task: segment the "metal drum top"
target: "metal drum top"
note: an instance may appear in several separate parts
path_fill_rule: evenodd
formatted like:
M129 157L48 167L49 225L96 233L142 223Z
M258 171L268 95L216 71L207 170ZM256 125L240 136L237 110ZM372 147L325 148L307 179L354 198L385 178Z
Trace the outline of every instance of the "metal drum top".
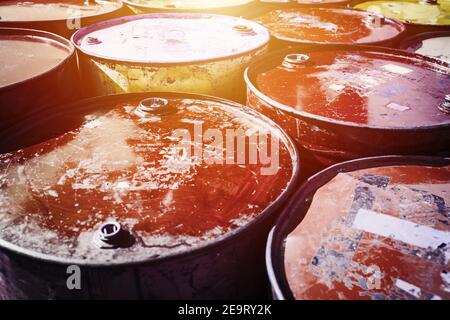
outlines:
M73 43L85 54L105 59L119 61L143 63L169 64L174 63L187 63L223 59L244 54L263 47L270 39L268 31L257 23L234 17L206 14L147 14L109 20L95 24L80 30L72 37Z
M354 8L366 10L384 15L384 16L394 18L406 23L414 25L450 26L450 0L412 0L390 1L380 0L382 1L370 1L361 3L355 6Z
M337 44L337 43L352 44L363 44L383 42L397 37L404 32L405 28L402 24L396 21L376 14L360 11L348 9L328 8L306 8L298 7L271 11L255 20L267 27L275 38L286 41L296 43Z
M282 4L284 3L289 4L308 5L306 6L316 5L320 6L329 5L342 5L350 2L352 0L260 0L260 2L265 3L270 3L274 4L278 3Z
M272 215L289 190L298 173L298 161L295 148L287 136L268 119L242 106L220 99L183 94L153 93L112 96L88 100L64 107L64 111L49 112L44 116L38 114L5 133L1 140L2 151L11 150L16 146L22 149L3 153L0 157L0 214L1 220L0 245L4 248L32 257L48 261L89 265L126 264L182 255L235 236L245 228L259 224ZM273 168L254 147L265 149L275 162ZM38 127L40 138L32 135Z
M417 299L432 300L449 299L448 258L450 239L448 204L450 200L450 158L386 156L355 160L333 166L312 177L298 192L279 219L269 239L267 253L269 276L277 299Z
M348 0L295 0L291 2L308 5L313 4L321 5L332 4L342 4L347 3L350 1Z
M56 35L46 32L26 29L0 28L0 65L0 90L5 90L5 87L17 85L43 75L51 71L64 63L67 59L75 54L75 49L70 42Z
M0 2L0 25L7 23L35 22L54 21L63 21L68 19L92 17L106 14L120 9L123 4L119 1L106 1L102 0L96 1L90 1L74 0L70 1L44 0L37 0L35 1L4 1Z
M400 43L400 48L404 49L408 51L440 59L450 63L450 31L438 31L436 32L429 32L416 35L406 39Z
M13 28L0 28L0 131L22 119L33 112L55 104L67 103L78 98L79 90L79 81L75 48L69 41L55 34L37 30Z
M272 106L296 117L300 117L349 126L392 129L403 129L448 127L450 123L449 109L450 105L450 70L449 65L441 61L396 50L370 47L333 46L329 48L294 48L277 52L258 59L247 69L246 80L250 90L261 99Z
M131 6L143 9L163 9L168 11L175 10L202 10L217 9L221 9L245 5L253 2L256 0L190 0L186 1L168 0L124 0L123 2Z

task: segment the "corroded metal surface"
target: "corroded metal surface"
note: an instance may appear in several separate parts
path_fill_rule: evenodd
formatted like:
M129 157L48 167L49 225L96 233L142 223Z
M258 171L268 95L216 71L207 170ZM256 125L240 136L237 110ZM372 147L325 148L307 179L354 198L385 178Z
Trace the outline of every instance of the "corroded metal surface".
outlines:
M126 0L124 1L134 13L139 14L152 11L164 11L168 12L181 11L216 11L225 10L228 8L238 8L248 4L254 2L254 0L214 0L210 1L198 0L179 1L169 0L161 1L163 0Z
M262 163L236 162L238 152L244 152L248 160L252 152L250 142L252 135L265 134L269 142L277 138L276 132L266 125L261 125L249 115L225 104L207 100L183 99L167 99L163 98L143 100L155 103L161 101L167 109L151 110L134 101L119 104L103 115L89 114L84 116L89 119L76 128L58 137L27 148L0 155L0 176L3 186L0 192L0 238L24 248L53 256L94 264L111 263L122 263L165 256L201 247L247 224L260 214L285 191L295 170L292 159L284 141L278 143L276 156L277 168L265 176ZM116 220L138 239L128 248L113 250L101 250L91 242L104 221L112 223ZM213 147L197 140L182 141L179 131L192 136L212 132L223 137L218 150L215 143L211 160L207 151ZM244 139L245 148L239 151L236 147L231 154L225 139ZM114 234L121 228L117 225L104 226L106 235ZM180 150L181 143L187 143L190 149L201 149L201 154ZM226 136L228 130L243 132L243 137Z
M244 95L242 73L253 57L257 56L265 52L267 48L262 48L254 53L224 60L184 65L152 66L134 65L125 63L104 61L82 55L80 59L82 66L83 77L89 80L89 94L98 95L152 91L183 92L187 92L217 96L237 100L242 100Z
M80 62L82 75L89 85L91 95L129 92L158 91L176 91L200 93L241 100L244 95L242 73L251 59L265 51L270 36L265 28L251 21L227 16L200 14L148 14L107 21L81 30L75 34L72 40L80 52Z
M305 157L305 167L314 172L334 163L367 156L391 154L415 154L432 155L449 154L448 146L450 142L446 137L450 128L450 117L444 109L450 81L450 68L445 62L396 50L370 47L332 46L319 48L289 49L268 55L255 61L247 70L246 80L249 88L247 105L270 117L286 130L306 152L302 151L301 156ZM291 63L290 55L305 55L310 58L298 63Z
M448 278L448 246L450 242L450 231L447 205L450 201L450 166L439 168L420 166L391 166L339 174L331 181L317 190L304 220L286 239L285 264L287 278L295 297L299 299L434 299L450 299L450 282Z
M386 18L376 14L355 10L339 8L299 8L280 9L272 11L256 19L256 21L264 25L270 30L272 35L279 40L294 44L298 43L309 44L357 44L384 43L391 41L401 35L405 29L402 24L394 20Z
M355 8L358 9L366 10L399 20L411 25L445 26L450 26L450 1L448 0L429 1L421 0L403 0L401 1L370 1L361 3L356 5Z
M440 32L430 32L418 34L406 39L400 43L400 48L404 49L408 51L440 59L450 63L450 31L442 31Z
M51 135L49 140L12 129L2 140L2 147L20 144L30 146L4 153L1 157L2 190L0 198L1 245L10 249L11 271L6 273L11 288L29 298L203 298L249 297L264 291L263 248L268 229L297 179L298 165L297 154L292 142L275 124L255 112L240 105L219 99L184 94L146 93L104 97L85 101L48 114L21 124L22 129L47 128L39 131L39 136ZM260 133L266 136L265 140L278 140L275 171L266 175L260 170L267 165L231 160L243 151L246 159L250 159L252 135ZM212 162L208 156L212 140L206 137L212 129L226 133L233 129L242 129L245 150L240 147L223 155ZM74 263L81 267L84 290L68 291L66 268ZM202 155L180 152L180 143L194 150L200 149ZM180 131L196 139L181 140ZM199 146L198 135L205 137ZM223 144L218 152L226 152ZM222 142L230 138L224 135Z
M448 253L450 242L449 213L450 175L450 158L407 156L383 156L350 161L333 166L316 175L303 185L283 212L269 238L266 259L275 297L279 299L417 299L432 300L449 299L450 280L448 276Z

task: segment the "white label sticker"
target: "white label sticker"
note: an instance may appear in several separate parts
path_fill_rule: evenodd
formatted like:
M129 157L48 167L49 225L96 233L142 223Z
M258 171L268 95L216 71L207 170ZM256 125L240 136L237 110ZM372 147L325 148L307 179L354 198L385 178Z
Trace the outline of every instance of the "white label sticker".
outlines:
M392 64L388 64L381 67L387 71L394 73L403 75L406 74L407 74L413 71L412 69L406 68L398 65Z
M91 128L90 129L96 128L100 126L102 124L100 120L96 119L91 121L90 121L85 124L86 129L87 128Z
M419 299L422 297L422 289L401 279L396 279L395 286L400 289L406 292ZM441 296L435 295L434 295L429 299L434 300L442 300Z
M421 296L421 289L418 287L400 279L397 279L395 283L395 286L400 289L412 295L417 298L420 298Z
M379 213L369 210L363 209L359 209L357 214L353 223L354 228L403 242L408 244L426 249L430 247L434 249L443 244L450 244L450 232L435 229L430 227L417 224L412 222L388 215Z
M339 84L332 84L328 87L331 89L337 92L338 92L342 91L345 87L345 85Z
M392 102L385 106L387 107L394 110L403 112L404 111L410 110L410 108L406 106L405 106L395 103Z

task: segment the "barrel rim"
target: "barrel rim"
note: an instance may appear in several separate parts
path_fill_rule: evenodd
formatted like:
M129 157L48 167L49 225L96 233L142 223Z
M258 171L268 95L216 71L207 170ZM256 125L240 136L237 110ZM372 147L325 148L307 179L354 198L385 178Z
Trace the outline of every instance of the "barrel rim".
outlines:
M52 68L44 72L31 77L24 80L1 87L0 86L0 91L7 91L16 87L22 86L26 83L38 80L47 76L53 73L57 70L64 67L66 63L71 60L76 58L76 50L72 43L67 39L59 35L47 31L31 29L24 28L20 28L0 27L0 34L1 36L3 31L5 35L13 35L36 36L40 37L45 38L58 43L68 49L69 51L66 57Z
M16 25L19 27L24 24L33 23L31 24L44 23L58 23L66 21L72 18L63 18L61 19L57 19L35 20L24 20L26 21L14 20L8 21L4 20L0 20L0 26L4 25L7 26ZM94 18L99 18L110 15L111 14L120 10L123 9L124 5L122 0L113 0L117 5L117 8L114 9L106 12L80 17L81 20L86 20ZM107 0L107 1L111 1L112 0Z
M265 27L253 21L247 19L225 15L205 13L147 13L145 14L133 15L105 20L77 30L71 37L71 41L78 51L91 58L104 60L116 63L121 63L146 66L167 66L190 65L197 63L205 63L230 59L251 54L257 52L267 46L270 40L270 33ZM251 24L256 28L258 28L261 36L261 43L258 45L249 49L226 55L226 54L219 55L209 58L200 58L176 62L154 61L138 59L118 59L87 51L81 47L80 42L83 38L94 31L100 30L132 21L150 18L176 18L179 17L191 18L200 17L211 17L209 18L219 17L240 22L244 21Z
M379 45L391 41L398 39L405 34L406 30L406 26L400 21L393 18L388 17L384 17L385 20L389 21L389 24L393 26L397 29L398 33L390 37L375 41L356 42L350 44L359 46L364 45ZM311 10L328 11L335 12L338 14L342 12L356 12L365 14L370 15L370 14L374 15L376 14L367 11L354 8L342 7L330 7L298 6L287 8L286 9L280 8L269 11L271 12L276 11L280 10L280 11L296 9L297 10ZM295 39L285 36L275 34L271 32L272 37L278 40L297 45L297 44L314 45L345 45L350 43L344 42L329 42L311 41ZM265 15L259 16L261 17Z
M76 112L80 106L88 106L93 109L111 103L119 104L127 101L153 97L161 97L169 99L193 99L210 101L220 103L231 108L237 108L250 117L259 117L268 127L277 132L281 141L285 146L291 158L292 170L291 176L285 189L263 210L254 218L242 227L238 227L217 238L185 251L154 258L145 258L124 262L95 262L78 259L74 259L41 253L18 246L0 238L0 250L28 258L32 258L43 262L64 265L76 264L80 266L89 268L108 267L119 267L163 263L170 261L177 261L189 259L195 256L204 255L217 248L222 248L257 229L269 219L275 216L278 210L286 203L296 186L299 179L301 167L299 153L295 144L288 134L277 124L267 117L244 105L221 98L205 95L175 92L145 92L143 93L134 93L111 95L91 98L61 105L62 109ZM37 126L34 116L43 110L37 110L24 120L5 130L0 141L7 137L11 138L12 134L21 135L27 134L25 127L33 124ZM56 117L53 112L50 117Z
M333 44L323 45L296 46L267 53L254 59L245 70L244 75L244 79L247 86L247 90L273 108L278 109L290 116L297 118L303 118L306 120L313 120L322 123L357 129L365 129L387 131L423 131L437 129L450 128L450 118L448 123L423 126L399 127L377 126L338 120L302 111L297 110L285 104L278 102L261 92L254 83L255 73L270 61L271 63L280 56L284 56L289 53L307 52L336 51L340 50L349 51L380 52L412 59L420 59L428 64L437 66L447 74L450 75L450 63L434 58L402 50L383 47L361 45L360 46Z
M306 215L316 191L333 179L336 175L340 173L372 168L379 167L406 165L416 165L436 167L441 167L450 165L450 158L423 156L412 156L389 155L385 156L361 158L336 164L319 172L308 179L301 186L292 196L288 204L287 204L278 218L272 230L266 246L266 266L270 281L276 298L280 300L296 300L290 288L288 283L284 266L284 248L283 243L286 238L302 221Z
M235 5L226 5L226 4L219 6L215 7L203 8L173 8L162 6L154 6L143 4L136 3L131 0L121 0L123 3L131 7L134 7L145 10L163 10L169 12L176 12L188 10L202 11L213 10L220 10L227 9L235 7L239 7L247 5L255 2L258 0L243 0L243 3Z

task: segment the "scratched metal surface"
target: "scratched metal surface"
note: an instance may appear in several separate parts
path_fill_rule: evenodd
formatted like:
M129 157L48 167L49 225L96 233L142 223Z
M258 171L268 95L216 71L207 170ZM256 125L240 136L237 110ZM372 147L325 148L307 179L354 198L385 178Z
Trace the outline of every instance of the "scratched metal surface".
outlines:
M7 266L9 262L8 263L7 257L0 253L0 300L7 300L12 299L14 298L12 292L11 293L11 288L8 283L6 279L7 279Z

